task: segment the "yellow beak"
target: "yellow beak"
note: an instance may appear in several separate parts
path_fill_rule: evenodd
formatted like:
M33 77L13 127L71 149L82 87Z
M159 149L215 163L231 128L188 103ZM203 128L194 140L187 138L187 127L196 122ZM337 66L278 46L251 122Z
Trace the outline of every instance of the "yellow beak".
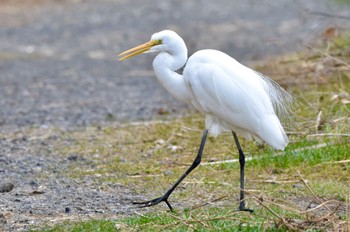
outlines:
M120 60L124 60L134 56L145 52L149 50L152 47L160 44L163 42L160 40L154 40L150 41L141 45L137 46L133 48L123 52L119 54L119 56L123 56L118 59Z

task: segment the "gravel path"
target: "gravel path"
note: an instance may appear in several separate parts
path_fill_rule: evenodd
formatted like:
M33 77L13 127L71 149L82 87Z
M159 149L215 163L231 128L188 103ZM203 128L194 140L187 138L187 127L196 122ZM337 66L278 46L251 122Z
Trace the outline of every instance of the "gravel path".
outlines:
M215 48L224 51L242 61L258 60L268 56L304 48L301 44L319 38L324 30L330 26L349 27L349 20L318 14L325 11L329 14L350 16L350 6L335 5L325 0L236 1L220 0L210 5L203 1L163 1L137 0L133 1L113 0L94 1L90 0L73 0L55 1L29 0L24 2L19 0L9 1L0 0L0 191L0 229L9 230L26 229L31 225L72 217L125 214L130 213L129 202L134 197L131 191L121 185L109 186L100 191L99 184L87 179L85 183L77 183L60 175L71 161L84 164L84 160L65 159L52 156L54 152L49 149L50 139L33 145L33 140L21 132L29 127L58 127L64 130L95 124L102 125L133 120L150 120L162 114L178 115L188 112L189 108L166 93L155 79L151 67L152 56L145 56L121 62L117 62L117 53L148 40L152 33L166 28L176 30L188 44L190 54L201 48Z
M37 125L52 125L65 128L69 126L83 126L88 124L115 121L153 119L159 111L180 114L187 110L185 105L175 100L165 92L155 79L151 68L152 54L122 62L117 62L117 54L130 47L149 40L151 33L167 28L176 30L187 42L190 54L197 50L205 48L215 48L224 51L240 60L247 61L300 48L302 42L307 42L320 37L323 31L330 26L344 27L349 20L322 16L307 12L311 9L315 12L326 12L337 15L349 15L350 7L335 6L331 7L325 0L303 1L305 0L261 1L218 1L210 5L193 0L180 4L175 1L161 1L154 5L154 1L147 0L125 1L106 0L100 1L54 1L44 4L37 0L28 0L38 5L26 6L16 12L11 8L0 24L0 125L18 127Z

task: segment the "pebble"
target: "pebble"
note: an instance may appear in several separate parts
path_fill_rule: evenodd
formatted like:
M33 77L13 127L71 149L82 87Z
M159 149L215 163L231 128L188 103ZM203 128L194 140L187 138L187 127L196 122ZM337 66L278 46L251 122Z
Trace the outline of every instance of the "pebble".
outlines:
M6 224L7 222L5 216L2 214L0 214L0 224Z
M293 187L299 189L303 187L304 185L300 183L296 183L298 184L294 184Z
M167 176L172 175L173 175L173 172L169 170L165 170L164 169L163 174Z
M11 182L3 182L5 183L0 183L0 193L9 192L13 190L14 188L14 184Z
M78 157L78 155L76 154L70 154L67 159L70 161L77 161Z
M71 212L71 208L69 207L65 207L65 213L70 213Z

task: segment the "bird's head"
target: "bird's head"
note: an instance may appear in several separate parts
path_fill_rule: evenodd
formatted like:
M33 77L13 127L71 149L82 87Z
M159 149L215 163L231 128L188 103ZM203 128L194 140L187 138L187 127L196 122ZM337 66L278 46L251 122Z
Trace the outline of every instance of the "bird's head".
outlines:
M119 54L120 57L119 60L124 60L139 54L145 53L158 52L164 52L162 51L168 52L173 51L178 46L179 46L184 43L182 39L178 34L173 31L167 30L163 30L152 35L150 41L130 49Z

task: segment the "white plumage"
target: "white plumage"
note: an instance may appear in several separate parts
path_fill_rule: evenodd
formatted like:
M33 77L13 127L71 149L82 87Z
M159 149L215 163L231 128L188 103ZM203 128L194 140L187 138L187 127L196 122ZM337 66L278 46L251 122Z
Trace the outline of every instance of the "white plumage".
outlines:
M236 132L248 139L254 138L259 141L264 141L276 149L283 150L288 143L288 138L277 115L289 117L289 107L292 97L275 82L267 77L241 64L223 52L209 49L196 52L188 59L186 46L182 38L173 31L166 30L153 34L150 41L120 54L123 60L138 54L149 52L159 52L153 62L154 71L159 81L169 93L178 99L192 104L195 108L205 115L206 129L203 134L202 142L197 156L190 168L185 173L164 196L149 201L136 203L145 207L157 204L164 200L172 211L168 198L176 187L200 162L208 131L213 135L217 135L224 131L232 131L239 153L241 176L240 175L241 184L240 205L238 209L252 211L245 208L244 197L244 171L245 157L238 140ZM183 76L176 71L184 66Z
M184 77L191 93L191 102L198 110L206 115L206 127L212 135L216 135L223 131L232 130L242 135L247 139L255 138L266 142L273 147L277 149L284 149L288 143L288 139L282 126L275 112L274 105L281 106L278 102L284 99L276 99L282 94L268 94L276 91L285 94L280 88L273 84L268 83L273 81L259 75L257 72L244 66L226 54L215 50L202 50L197 52L190 57L184 70Z
M288 139L278 117L276 116L276 112L287 112L291 96L276 83L270 79L255 71L241 64L231 57L224 53L216 50L207 49L196 52L187 60L187 49L185 44L181 37L174 32L166 30L153 35L150 41L162 41L162 43L152 47L146 52L160 52L153 62L153 68L158 79L165 88L175 97L183 101L189 102L198 110L206 115L206 127L212 135L217 135L224 131L233 130L247 139L253 138L264 141L276 149L284 149L288 143ZM186 65L182 75L174 72Z

